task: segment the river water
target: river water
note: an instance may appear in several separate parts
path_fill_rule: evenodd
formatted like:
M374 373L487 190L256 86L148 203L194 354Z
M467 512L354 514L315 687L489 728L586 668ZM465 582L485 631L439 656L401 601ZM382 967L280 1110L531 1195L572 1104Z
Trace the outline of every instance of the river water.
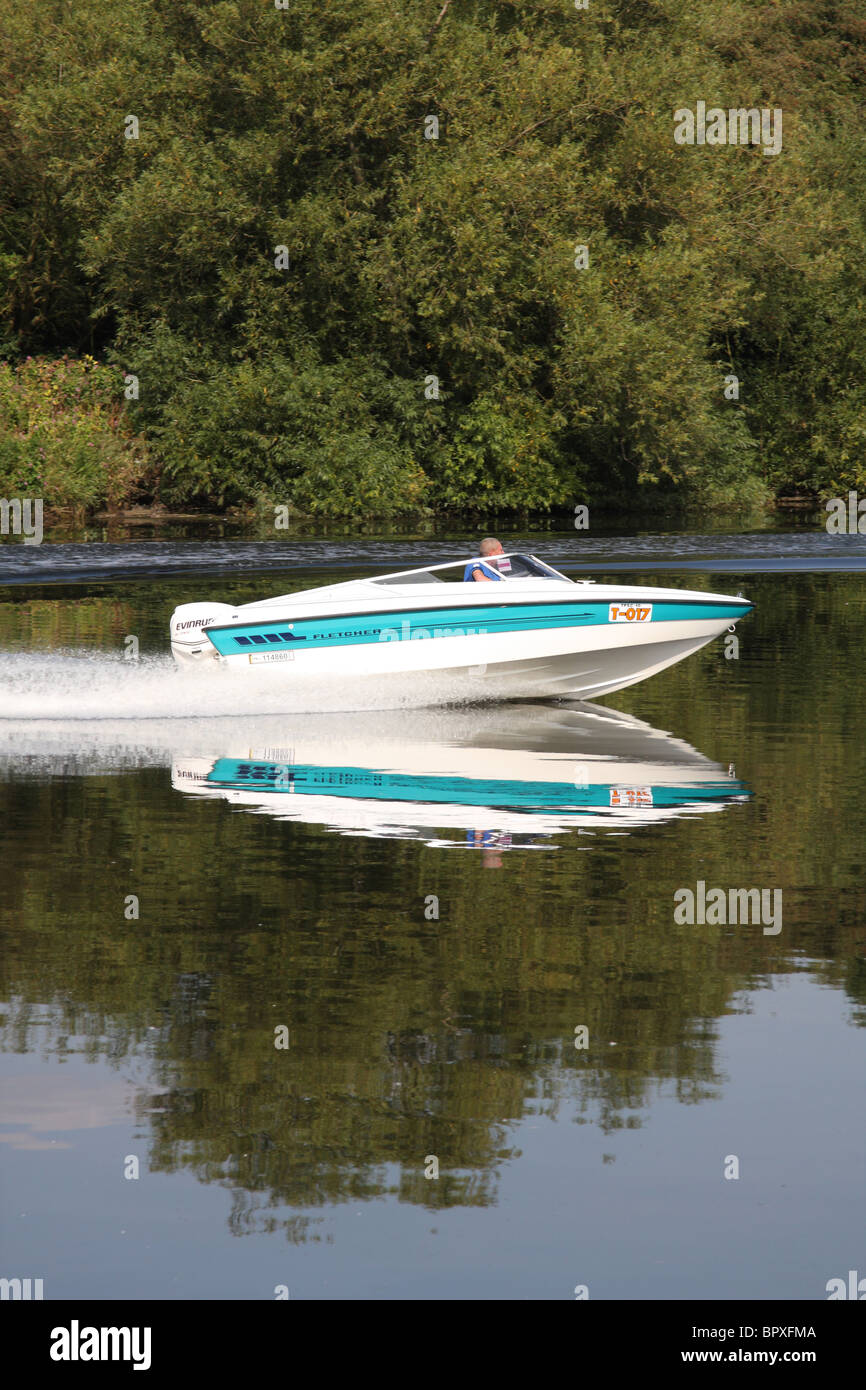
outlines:
M866 539L802 526L746 534L534 535L506 538L570 573L746 594L757 606L736 632L652 680L589 705L535 704L382 710L346 697L257 703L182 682L167 653L167 617L178 602L252 598L471 553L467 536L257 540L195 536L0 546L0 1164L0 1275L44 1279L45 1298L501 1298L826 1299L826 1282L863 1266L866 1033L863 692L866 681ZM718 890L762 889L762 916L733 922L682 906Z

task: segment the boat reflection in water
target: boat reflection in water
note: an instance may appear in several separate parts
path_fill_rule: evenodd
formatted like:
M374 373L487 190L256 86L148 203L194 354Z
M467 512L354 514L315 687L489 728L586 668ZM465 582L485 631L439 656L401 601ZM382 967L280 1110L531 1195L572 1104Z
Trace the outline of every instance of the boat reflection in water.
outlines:
M496 867L507 849L551 848L550 837L577 829L631 829L681 816L720 810L752 795L730 768L708 760L689 745L628 715L586 703L577 705L524 704L495 707L401 711L384 714L323 715L237 722L227 743L225 720L207 755L198 748L173 760L172 785L183 793L223 797L231 804L278 818L316 824L339 833L375 837L421 838L429 845L480 851L485 863Z

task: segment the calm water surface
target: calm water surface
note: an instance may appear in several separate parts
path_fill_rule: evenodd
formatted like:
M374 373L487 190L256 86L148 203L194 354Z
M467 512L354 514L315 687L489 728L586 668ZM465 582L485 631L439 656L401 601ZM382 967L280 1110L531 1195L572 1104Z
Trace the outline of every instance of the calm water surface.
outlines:
M45 1297L271 1299L280 1284L295 1298L572 1298L579 1284L594 1298L824 1299L827 1280L863 1266L866 1022L863 699L866 676L866 541L809 530L793 534L530 538L530 546L564 570L745 594L756 604L728 658L723 638L660 677L594 704L342 711L291 704L225 708L219 692L192 697L167 658L167 618L177 602L255 597L467 553L464 539L259 542L227 539L0 547L0 1163L0 1275L45 1279ZM759 887L782 894L776 923L677 922L675 893ZM122 659L129 635L141 644L138 664Z

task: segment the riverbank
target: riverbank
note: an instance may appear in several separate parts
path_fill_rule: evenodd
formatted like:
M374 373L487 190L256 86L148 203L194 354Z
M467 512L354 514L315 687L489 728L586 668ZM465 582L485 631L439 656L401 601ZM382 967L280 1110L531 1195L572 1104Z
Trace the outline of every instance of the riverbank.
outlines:
M211 478L207 486L192 487L177 459L170 467L159 429L142 428L136 413L137 378L88 355L81 358L29 358L15 365L0 361L0 498L41 498L45 516L60 523L69 516L77 524L144 524L214 520L277 533L301 533L324 522L425 525L451 523L456 517L473 516L486 526L491 516L511 524L542 519L589 531L605 516L687 517L726 514L747 525L772 509L819 508L819 491L795 479L775 486L747 470L736 475L704 476L699 468L677 484L639 477L627 488L620 480L591 477L581 459L551 461L543 488L508 432L501 433L475 486L452 484L463 446L457 436L450 450L441 439L422 468L407 448L394 443L388 467L360 454L341 432L338 410L319 421L319 440L332 462L321 499L312 496L322 468L298 472L287 464L283 478L273 458L268 470L246 472L238 461L228 478L225 460L190 457L190 475ZM276 434L271 442L278 453L283 444Z

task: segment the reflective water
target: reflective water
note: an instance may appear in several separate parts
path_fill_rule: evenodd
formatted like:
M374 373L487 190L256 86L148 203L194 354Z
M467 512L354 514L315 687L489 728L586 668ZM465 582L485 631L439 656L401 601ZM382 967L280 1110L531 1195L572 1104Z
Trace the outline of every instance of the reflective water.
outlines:
M862 1265L866 981L862 690L866 673L866 541L808 532L782 535L586 539L549 534L534 547L565 570L595 561L599 579L629 564L648 582L676 583L678 566L685 586L744 593L757 604L727 655L724 640L650 681L590 706L538 705L354 712L197 707L165 659L168 614L177 602L213 597L239 600L464 553L463 541L297 542L169 542L0 548L0 926L2 933L0 1275L44 1278L46 1297L272 1298L281 1285L295 1297L572 1297L579 1284L594 1298L824 1298L826 1281ZM749 887L781 893L777 917L731 913ZM699 906L721 888L726 911ZM143 661L122 659L134 635Z

